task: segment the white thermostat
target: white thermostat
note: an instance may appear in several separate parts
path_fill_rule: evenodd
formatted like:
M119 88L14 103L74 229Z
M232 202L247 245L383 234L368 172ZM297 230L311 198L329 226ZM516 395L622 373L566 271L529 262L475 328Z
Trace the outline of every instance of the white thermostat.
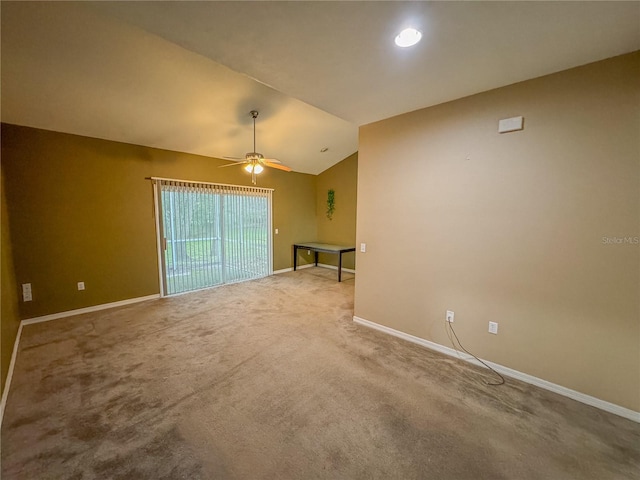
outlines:
M523 130L523 116L519 116L517 117L513 117L499 120L499 133L505 133L515 131Z

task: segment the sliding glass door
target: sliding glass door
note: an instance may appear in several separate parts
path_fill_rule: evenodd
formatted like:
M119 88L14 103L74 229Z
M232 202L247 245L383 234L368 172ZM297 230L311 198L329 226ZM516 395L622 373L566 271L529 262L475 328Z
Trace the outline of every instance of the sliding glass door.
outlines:
M158 234L159 265L161 272L162 295L171 295L227 283L231 283L263 277L272 274L271 217L272 189L158 179L154 179L154 193L156 205L156 222Z

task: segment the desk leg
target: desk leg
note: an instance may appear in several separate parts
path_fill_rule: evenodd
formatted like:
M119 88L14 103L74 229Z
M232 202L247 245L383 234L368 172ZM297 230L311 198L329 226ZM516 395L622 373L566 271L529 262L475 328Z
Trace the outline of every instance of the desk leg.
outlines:
M313 252L315 253L315 265L317 268L318 264L318 253L317 251Z
M342 260L342 252L339 252L339 257L338 274L338 278L339 282L341 282L341 278Z
M297 253L298 247L296 246L294 246L294 252L293 267L293 271L296 271L297 265Z

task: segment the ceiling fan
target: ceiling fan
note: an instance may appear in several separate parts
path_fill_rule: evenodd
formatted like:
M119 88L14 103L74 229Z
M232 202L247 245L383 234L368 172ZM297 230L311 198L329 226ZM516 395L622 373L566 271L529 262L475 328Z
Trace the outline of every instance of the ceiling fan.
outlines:
M280 160L264 158L264 156L256 151L256 136L255 123L259 112L253 109L250 113L253 119L253 152L246 153L244 161L243 159L236 157L230 157L226 156L222 158L233 160L240 160L230 164L220 166L219 168L245 164L245 170L252 174L252 183L256 185L256 175L262 172L265 166L268 167L274 168L288 172L292 171L291 168L281 164Z

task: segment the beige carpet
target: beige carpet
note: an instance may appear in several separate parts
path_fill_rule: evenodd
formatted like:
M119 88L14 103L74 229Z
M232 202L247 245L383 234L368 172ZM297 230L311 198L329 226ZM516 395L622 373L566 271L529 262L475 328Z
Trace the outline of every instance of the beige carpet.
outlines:
M418 479L638 479L640 470L640 425L508 378L504 387L486 387L481 369L352 323L354 276L338 284L335 271L313 268L249 282L25 327L2 427L2 479Z

